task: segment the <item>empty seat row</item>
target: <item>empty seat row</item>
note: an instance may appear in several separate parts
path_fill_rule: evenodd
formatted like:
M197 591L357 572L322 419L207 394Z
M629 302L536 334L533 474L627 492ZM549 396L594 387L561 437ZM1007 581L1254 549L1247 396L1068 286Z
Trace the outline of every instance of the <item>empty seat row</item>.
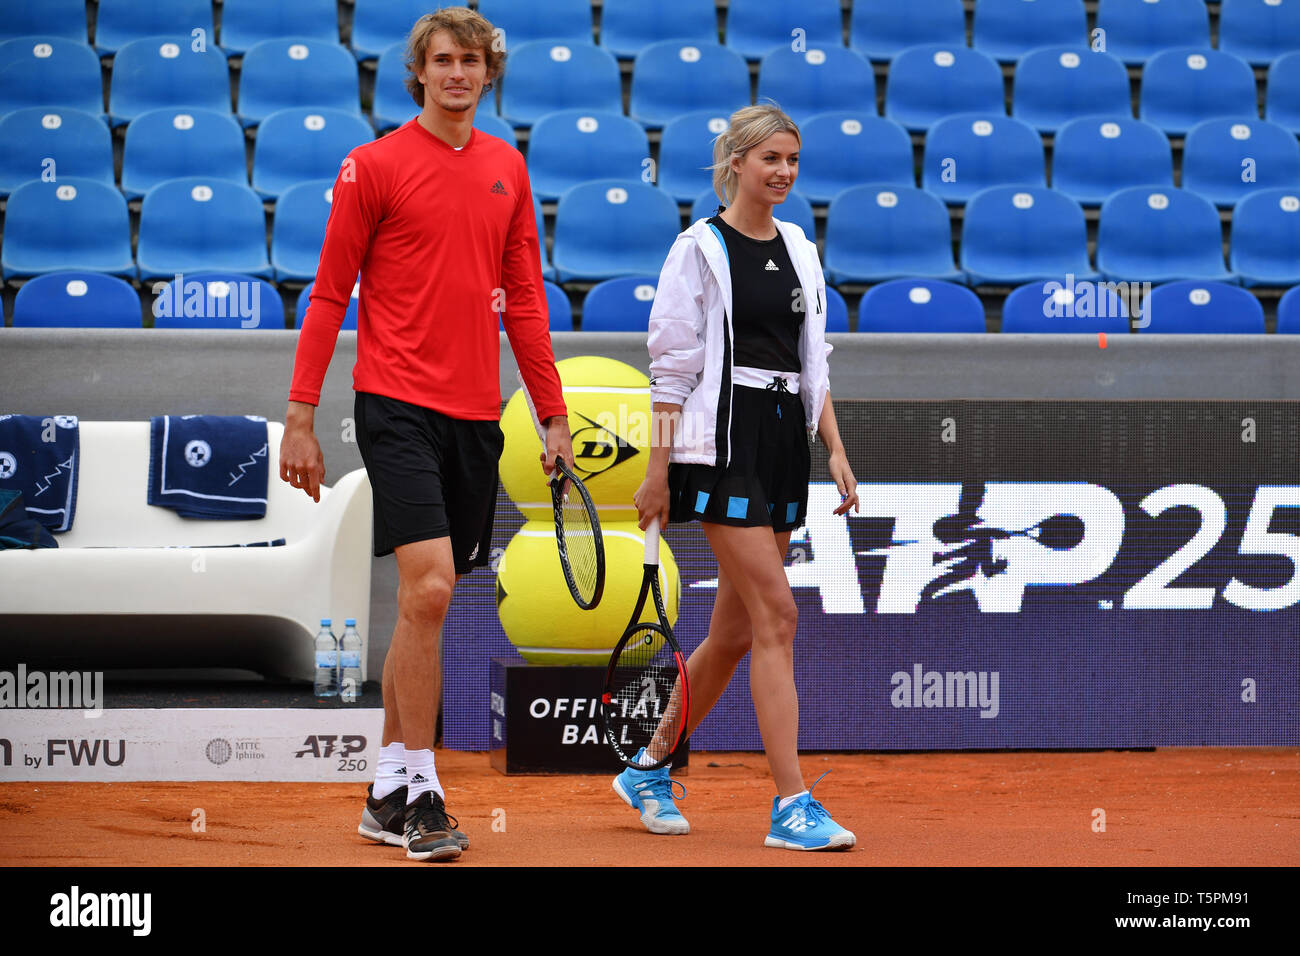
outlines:
M653 45L638 56L632 78L629 116L652 130L689 111L710 110L726 115L750 102L749 70L740 55L717 44L688 44L675 40ZM278 109L307 105L360 113L357 68L348 53L337 44L295 38L263 41L247 52L240 74L237 115L244 126L253 126ZM512 50L501 95L501 116L519 129L558 109L622 112L622 82L617 62L608 52L592 45L535 41ZM968 112L1006 113L1003 77L996 60L974 49L946 45L920 45L901 52L890 66L884 97L885 114L913 131L923 131L947 115ZM1144 67L1139 98L1139 115L1177 136L1202 119L1224 116L1258 116L1256 82L1249 64L1232 54L1205 48L1180 48L1156 54ZM1082 46L1046 46L1022 58L1017 68L1011 112L1045 133L1080 115L1131 113L1129 78L1120 58ZM224 59L213 50L193 50L183 38L156 37L131 42L118 53L110 81L109 118L117 126L150 109L178 106L229 111L230 85ZM876 111L876 77L869 62L845 48L814 48L799 52L777 50L764 57L759 70L758 98L775 100L798 123L828 110ZM68 40L27 38L0 43L0 72L7 80L0 95L0 113L28 106L65 106L101 112L99 62L89 47ZM398 44L380 58L372 113L380 131L405 122L419 111L406 88L404 49ZM1274 61L1269 73L1265 110L1268 118L1300 133L1300 51ZM495 110L494 94L479 104L481 113Z
M1256 296L1238 287L1216 282L1180 281L1147 288L1084 281L1064 283L1054 281L1029 283L1016 288L1002 301L1000 326L1002 333L1127 334L1131 327L1142 333L1259 334L1266 332L1264 310ZM180 329L284 329L284 313L281 295L263 279L240 274L200 273L177 277L152 289L153 327ZM15 300L13 327L76 328L140 328L143 322L139 293L121 279L94 273L58 272L34 279L23 286ZM968 289L942 280L905 278L874 285L859 301L856 332L980 334L987 329L982 301ZM580 305L581 331L646 331L658 277L633 276L601 282L587 292ZM550 331L573 331L573 311L567 294L553 283L545 282ZM1280 334L1300 334L1300 284L1287 292L1279 301L1276 330ZM850 331L845 299L828 287L827 332L840 333ZM356 282L341 329L357 329L360 281ZM295 329L303 326L312 291L311 283L297 295Z
M1008 63L1039 45L1094 42L1137 64L1163 49L1178 46L1210 46L1210 16L1205 0L1099 0L1094 33L1089 35L1084 0L976 0L971 41L975 48ZM99 0L95 39L98 51L108 55L137 37L201 30L228 54L239 54L261 40L295 35L333 41L339 38L335 0L222 0L221 35L215 34L212 4L206 0ZM966 44L966 16L961 0L854 0L850 10L848 46L873 60L888 61L902 48L918 43ZM723 33L728 46L752 61L798 36L808 45L845 45L841 0L728 0ZM667 38L717 43L720 33L715 0L609 0L601 3L600 43L613 55L628 60L653 43ZM1224 0L1220 7L1218 36L1221 48L1263 65L1282 52L1300 47L1300 10L1279 0ZM594 42L593 5L585 0L480 0L477 10L500 30L509 48L537 39ZM355 0L351 50L358 60L370 59L405 37L417 19L430 10L425 0ZM9 3L0 8L0 38L41 34L87 40L84 0L44 0L39 4Z

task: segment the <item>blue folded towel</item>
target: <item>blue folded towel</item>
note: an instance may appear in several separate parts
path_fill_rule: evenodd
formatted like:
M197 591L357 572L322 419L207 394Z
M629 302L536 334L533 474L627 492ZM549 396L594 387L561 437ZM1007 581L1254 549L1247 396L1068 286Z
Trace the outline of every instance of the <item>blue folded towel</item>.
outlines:
M0 489L0 550L13 549L58 548L57 542L43 524L29 516L24 506L22 493L15 490Z
M55 533L66 532L72 525L75 514L79 460L79 423L76 415L40 416L0 414L0 489L22 492L27 514Z
M148 504L175 509L182 517L232 520L261 518L265 516L268 484L268 445L266 420L258 416L187 416L158 416L151 418L150 458Z

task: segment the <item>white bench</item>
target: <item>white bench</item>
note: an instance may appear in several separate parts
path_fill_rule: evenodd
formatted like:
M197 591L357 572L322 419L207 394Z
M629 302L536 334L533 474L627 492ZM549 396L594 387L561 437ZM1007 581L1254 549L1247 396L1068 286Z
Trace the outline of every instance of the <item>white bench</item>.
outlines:
M268 421L268 490L266 516L259 520L201 520L182 518L170 509L148 505L149 422L80 422L80 466L74 527L57 537L58 549L0 550L0 658L13 662L92 669L156 667L211 667L249 669L268 675L309 680L314 676L313 641L321 618L331 617L335 636L342 636L344 618L355 618L364 643L368 643L371 570L372 493L363 468L342 476L332 488L322 487L320 503L280 480L278 454L284 425ZM214 547L280 538L287 544L277 547ZM362 646L362 672L366 675L366 652Z

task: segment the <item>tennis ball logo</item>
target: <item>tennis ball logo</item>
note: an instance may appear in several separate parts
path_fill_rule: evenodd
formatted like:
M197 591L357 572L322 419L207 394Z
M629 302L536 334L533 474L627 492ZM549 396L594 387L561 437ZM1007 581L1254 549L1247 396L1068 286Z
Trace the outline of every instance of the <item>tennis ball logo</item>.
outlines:
M650 430L650 397L648 376L628 364L597 356L581 356L557 362L556 368L560 375L569 421L576 472L587 486L602 522L634 521L637 516L632 498L644 477ZM500 423L506 441L498 470L506 493L527 519L551 519L552 511L549 492L539 465L540 444L521 389L508 402Z
M643 575L644 535L634 522L602 522L602 533L606 554L606 579L601 603L587 612L576 606L564 581L556 549L554 527L550 521L528 521L510 541L497 566L497 605L503 630L524 659L535 664L606 664L613 646L624 631L638 595ZM671 550L660 540L660 584L669 621L676 622L680 597L680 578ZM648 597L641 621L656 621L652 598Z

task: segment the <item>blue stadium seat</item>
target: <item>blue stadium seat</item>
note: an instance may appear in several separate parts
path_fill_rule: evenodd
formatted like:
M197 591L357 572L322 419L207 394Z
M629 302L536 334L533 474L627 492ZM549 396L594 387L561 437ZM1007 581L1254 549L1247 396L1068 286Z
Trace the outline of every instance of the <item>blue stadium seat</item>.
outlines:
M98 0L94 46L100 55L114 54L129 43L143 38L174 37L188 50L200 37L206 50L220 52L217 47L211 0ZM196 36L196 30L204 31Z
M29 280L19 289L14 302L13 327L70 328L141 328L143 323L140 298L132 286L120 278L97 273L64 271L49 273Z
M567 293L555 283L544 279L544 288L548 313L548 325L551 332L564 331L569 332L573 331L573 309ZM498 323L500 332L505 330L502 314L498 312Z
M536 227L541 263L541 270L544 280L553 281L556 276L555 268L548 262L543 206L538 198L534 193L533 200Z
M826 333L842 333L850 331L847 304L842 295L832 285L826 285L825 290L827 309L825 329Z
M114 186L113 151L111 135L100 117L80 110L52 107L30 107L0 116L0 142L5 146L0 152L0 197L6 196L24 182L50 175L60 178L67 176L97 180Z
M331 204L334 181L322 179L298 183L283 192L276 203L271 240L271 262L277 282L314 280L317 269Z
M475 112L474 128L503 140L511 146L517 148L517 138L513 128L498 116L493 113L481 109Z
M582 304L581 330L585 332L606 331L619 331L646 332L658 281L658 274L641 276L631 276L607 280L599 283L589 290Z
M925 44L938 44L948 47L966 45L965 12L961 0L909 0L905 4L892 0L856 0L852 5L850 28L850 47L875 62L888 62L905 48Z
M1012 63L1028 52L1041 47L1061 45L1075 47L1088 42L1086 15L1083 0L1055 0L1049 3L1021 0L977 0L973 18L972 47L1005 63Z
M369 124L357 114L335 110L308 108L279 110L264 119L259 128L254 148L252 186L262 197L275 197L295 183L307 180L336 178L341 164L353 148L374 138Z
M773 206L773 218L793 223L801 228L809 239L815 239L816 233L814 212L808 200L797 192L790 192L782 203ZM720 201L710 186L707 190L700 194L693 203L690 215L691 222L713 217L717 212Z
M278 0L274 4L262 0L223 0L222 9L220 44L227 56L238 56L265 40L290 37L334 44L339 44L338 13L336 0Z
M1241 200L1233 210L1229 266L1247 287L1265 286L1284 287L1300 283L1300 188L1276 188L1256 192Z
M1276 330L1276 334L1300 334L1300 285L1296 285L1283 295L1278 305Z
M30 181L22 184L11 193L6 207L0 263L4 279L61 271L84 271L101 272L134 278L137 272L131 254L131 232L126 200L116 188L95 180L61 177L57 183Z
M545 114L534 123L529 136L528 169L532 192L541 201L554 201L566 190L584 181L596 179L649 179L649 143L644 127L620 113L571 109Z
M1247 118L1208 120L1192 127L1185 140L1182 164L1182 188L1197 193L1223 209L1231 207L1247 196L1272 187L1300 188L1300 145L1295 136L1283 127L1263 120Z
M1104 37L1104 50L1131 65L1139 65L1163 50L1181 47L1210 48L1209 16L1204 0L1099 0L1095 25Z
M1258 118L1256 85L1252 68L1243 60L1230 54L1206 48L1167 50L1152 57L1143 68L1139 117L1156 125L1170 135L1183 135L1200 121L1221 117Z
M341 330L356 331L359 305L359 279L354 285L350 301L345 313L345 317L340 327ZM314 285L314 281L306 285L298 297L296 305L296 312L295 329L301 329L310 302L310 298Z
M750 104L749 69L743 57L718 43L687 43L677 39L649 45L637 55L633 69L628 116L651 129L663 127L675 118L693 112L708 111L728 116L737 109Z
M22 2L18 0L11 0L0 5L0 42L19 37L56 37L84 44L89 43L85 0L41 0L37 2Z
M344 47L336 43L288 38L261 41L247 51L241 64L238 107L240 120L245 127L254 126L276 111L298 107L326 108L360 114L359 82L356 62Z
M906 277L924 277L961 281L965 278L954 266L951 229L948 211L942 200L920 189L905 186L867 184L846 189L833 199L828 208L824 262L828 281L837 285L845 283L871 283Z
M478 12L496 28L504 31L504 42L511 57L521 44L541 40L565 43L594 43L593 14L591 0L546 0L545 4L532 0L479 0Z
M1236 281L1224 268L1221 227L1217 210L1207 200L1185 190L1155 186L1137 186L1115 192L1102 204L1098 226L1096 260L1098 269L1110 280L1164 282L1185 279Z
M1126 67L1119 59L1109 54L1092 52L1088 47L1046 47L1031 52L1022 57L1016 66L1012 115L1036 128L1041 133L1054 133L1058 128L1076 117L1103 115L1110 116L1132 116L1130 85Z
M379 55L373 93L372 116L375 129L381 133L400 126L420 113L421 107L415 103L406 86L407 69L405 62L406 50L405 43L396 43ZM476 126L478 117L494 107L495 99L493 93L489 93L485 102L480 102L476 112Z
M230 114L200 109L169 108L149 111L138 116L127 127L123 152L122 189L129 199L138 199L159 183L169 179L191 176L232 180L248 185L248 175L243 130Z
M272 271L267 255L266 222L261 200L248 186L225 180L189 177L169 180L156 186L145 195L141 205L137 258L141 278L168 277L178 273L231 272L270 278Z
M683 42L699 46L718 44L719 38L716 9L713 0L661 0L655 3L647 3L642 0L603 0L600 44L620 59L638 58L648 46L667 40L675 40L680 48Z
M1139 332L1146 334L1264 334L1266 330L1264 311L1255 295L1238 286L1212 281L1193 280L1173 282L1156 286L1144 302L1142 309L1142 321L1135 325Z
M928 279L902 278L872 286L861 299L858 312L857 331L879 333L984 333L987 327L983 306L977 296L969 289L953 283Z
M840 0L728 0L726 23L726 45L751 61L760 60L775 48L780 47L790 50L796 38L796 29L805 49L844 47Z
M1084 206L1099 206L1111 194L1121 189L1146 184L1173 187L1172 151L1167 136L1155 126L1125 115L1117 117L1083 117L1066 123L1056 133L1053 146L1052 187L1069 196Z
M617 60L608 52L590 43L554 43L547 41L536 41L513 48L510 54L508 75L504 78L501 93L501 116L515 127L528 127L545 113L572 108L622 112L621 79Z
M557 208L552 258L558 281L584 280L595 281L627 275L658 274L671 247L681 229L676 203L662 191L639 181L596 180L573 187L560 197Z
M984 54L960 45L929 44L909 48L899 53L890 64L885 97L885 115L912 131L923 131L943 117L957 113L976 112L1002 114L1006 112L1002 72L996 61Z
M92 49L84 43L56 37L25 37L0 43L0 115L28 107L43 106L75 109L101 116L105 115L99 60Z
M1294 51L1300 51L1300 6L1291 0L1222 0L1219 11L1219 49L1236 55L1256 66L1266 67L1279 56Z
M1128 311L1123 298L1112 284L1089 282L1038 281L1019 286L1008 295L1002 306L1001 333L1008 334L1041 333L1070 334L1127 334L1129 330Z
M683 114L666 124L661 134L657 173L659 187L680 203L694 201L703 190L712 193L713 140L728 128L729 112L702 111Z
M1293 133L1300 134L1300 50L1277 58L1268 69L1266 91L1265 118L1288 129Z
M1033 128L1017 119L998 114L959 114L939 121L927 132L922 167L922 187L952 205L960 205L985 188L1006 184L1046 186L1045 163L1041 137Z
M798 124L819 113L835 110L848 110L875 113L876 91L874 71L870 63L859 54L840 45L821 47L809 47L806 51L795 53L786 48L774 49L762 58L758 75L757 94L759 103L770 97Z
M128 42L119 49L114 59L109 95L109 111L113 127L124 125L143 113L156 109L182 107L228 113L231 109L229 73L226 58L213 46L202 52L194 52L182 37L151 37Z
M551 331L573 331L573 309L566 292L553 282L548 280L544 282L548 311L549 327Z
M431 4L425 0L355 0L350 46L357 61L375 60L392 45L405 42L417 20L431 12Z
M689 221L693 223L702 218L707 219L718 213L719 207L725 205L710 186L707 190L700 194L693 203L689 217ZM792 192L787 198L787 202L798 194Z
M171 279L161 288L152 305L154 328L199 330L220 329L244 329L266 331L285 331L284 304L279 292L263 278L217 270L200 270Z
M867 183L889 183L915 187L913 152L910 135L896 122L870 113L839 111L819 114L802 124L799 172L794 189L818 206L827 204L843 189Z
M1063 194L1043 187L996 186L978 192L967 203L963 220L960 253L960 265L971 285L1016 285L1037 280L1064 279L1068 276L1089 280L1097 277L1089 261L1085 216L1079 204Z

